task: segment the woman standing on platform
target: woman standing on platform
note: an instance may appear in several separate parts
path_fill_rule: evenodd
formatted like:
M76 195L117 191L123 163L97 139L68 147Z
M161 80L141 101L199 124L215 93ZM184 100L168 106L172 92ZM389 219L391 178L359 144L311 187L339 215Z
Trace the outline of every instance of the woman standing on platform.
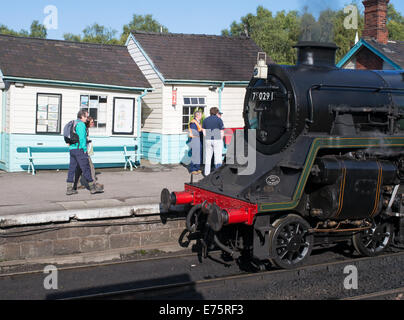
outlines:
M189 144L191 148L192 152L191 161L189 171L193 174L202 174L201 168L203 151L203 142L202 119L202 112L197 110L194 114L194 119L190 122L189 127L189 136L191 140Z

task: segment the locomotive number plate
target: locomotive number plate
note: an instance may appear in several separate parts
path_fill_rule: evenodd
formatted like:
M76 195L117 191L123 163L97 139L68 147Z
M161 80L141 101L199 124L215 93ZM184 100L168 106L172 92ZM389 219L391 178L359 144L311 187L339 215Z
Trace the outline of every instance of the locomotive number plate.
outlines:
M253 92L252 95L252 100L255 101L273 101L274 96L274 92Z

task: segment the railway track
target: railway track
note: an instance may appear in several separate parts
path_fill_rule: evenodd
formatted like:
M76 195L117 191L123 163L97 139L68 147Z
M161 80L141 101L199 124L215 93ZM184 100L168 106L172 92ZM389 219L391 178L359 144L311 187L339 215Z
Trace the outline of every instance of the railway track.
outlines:
M388 254L375 257L366 257L362 258L346 259L342 261L337 261L307 265L291 270L273 270L254 273L246 273L220 277L211 279L151 286L127 290L101 293L90 295L77 296L66 298L68 300L125 300L148 299L164 299L172 297L179 293L183 294L187 292L192 293L200 292L208 289L221 288L231 285L243 283L247 282L251 283L255 281L261 282L269 282L274 277L287 274L298 276L303 272L308 272L318 270L329 270L330 267L344 266L348 264L357 264L362 262L373 261L376 259L382 259L387 257L404 256L404 252ZM351 300L368 299L377 298L378 294L382 296L404 293L404 287L395 291L382 291L371 294L367 294L359 296L347 298L346 299Z
M343 300L404 300L404 287L400 288L398 288L389 290L385 290L371 293L367 294L359 295L351 297L340 299Z
M84 269L99 267L111 266L118 265L133 263L140 263L172 259L195 256L194 251L189 253L180 254L174 255L170 255L158 257L154 257L141 259L130 259L123 261L119 261L100 263L86 264L66 267L62 267L58 268L58 271L64 271ZM28 275L39 274L43 274L43 269L39 269L37 270L33 270L21 272L14 272L4 273L0 274L0 278Z

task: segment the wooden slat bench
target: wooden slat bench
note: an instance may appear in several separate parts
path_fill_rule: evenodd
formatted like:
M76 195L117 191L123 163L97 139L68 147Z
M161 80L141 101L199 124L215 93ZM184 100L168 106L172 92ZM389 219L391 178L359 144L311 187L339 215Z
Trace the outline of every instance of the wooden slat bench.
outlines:
M28 173L32 172L32 175L35 175L35 166L38 162L42 162L46 165L46 160L49 160L49 155L45 156L41 156L41 154L58 153L69 153L69 147L43 146L27 146L25 147L17 147L17 153L26 153L28 162ZM104 146L94 147L94 152L123 152L123 155L125 164L124 169L126 170L129 165L131 171L133 171L133 167L137 168L140 163L140 159L142 155L138 151L138 146L125 146Z

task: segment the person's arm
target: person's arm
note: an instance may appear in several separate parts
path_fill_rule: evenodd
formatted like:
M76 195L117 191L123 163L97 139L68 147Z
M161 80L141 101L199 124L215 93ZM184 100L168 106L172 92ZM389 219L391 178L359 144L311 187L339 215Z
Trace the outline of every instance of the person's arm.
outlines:
M76 127L76 132L79 138L79 148L83 149L84 152L87 152L87 138L86 127L84 123L83 122L79 122Z
M197 127L195 123L191 123L190 126L190 138L192 138L196 137L196 136L195 132L199 132L198 131Z
M224 136L224 125L222 119L220 119L220 127L219 127L221 135L221 139L223 140Z

